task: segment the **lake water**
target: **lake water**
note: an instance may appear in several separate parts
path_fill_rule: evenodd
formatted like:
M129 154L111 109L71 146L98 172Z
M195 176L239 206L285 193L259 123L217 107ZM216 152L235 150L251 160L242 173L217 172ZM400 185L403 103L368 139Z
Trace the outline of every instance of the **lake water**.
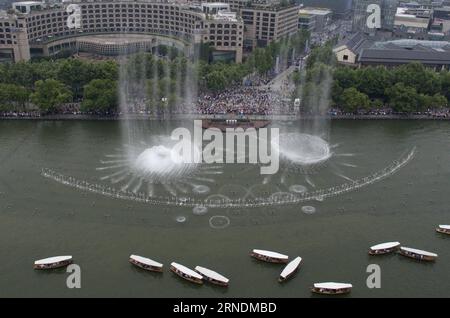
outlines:
M128 177L111 182L113 173L120 175L121 166L114 163L125 151L120 123L115 121L0 121L0 297L54 296L71 297L86 296L133 297L313 297L308 288L315 282L335 281L352 283L355 287L349 297L450 296L450 237L434 232L437 224L450 224L450 130L447 122L421 121L335 121L324 124L321 137L329 141L333 154L330 159L308 171L282 163L280 172L270 178L261 176L256 165L220 165L202 166L182 182L148 187L148 193L160 200L175 195L198 201L210 197L249 202L256 197L278 198L275 205L263 207L225 207L194 211L192 207L155 204L112 198L95 191L87 191L63 184L41 174L43 168L65 176L70 183L83 182L109 187L113 191L144 191L146 184ZM361 180L397 163L412 152L414 157L384 179L344 193L293 204L281 204L291 193L320 191ZM230 287L225 289L209 285L197 286L180 280L167 270L172 260L191 267L199 265L216 270L230 278ZM304 262L298 274L284 285L276 282L283 266L258 262L248 256L253 248L273 250L292 256L301 256ZM398 239L403 245L439 253L436 263L421 263L395 255L368 257L368 246ZM65 270L45 272L32 270L34 260L51 256L74 255L75 263L81 266L81 289L67 289ZM141 150L151 146L183 122L138 122ZM166 270L163 274L153 274L137 269L127 262L131 253L143 255L164 263ZM381 266L381 289L368 289L366 268L370 263ZM272 123L284 132L297 132L310 124L296 121Z

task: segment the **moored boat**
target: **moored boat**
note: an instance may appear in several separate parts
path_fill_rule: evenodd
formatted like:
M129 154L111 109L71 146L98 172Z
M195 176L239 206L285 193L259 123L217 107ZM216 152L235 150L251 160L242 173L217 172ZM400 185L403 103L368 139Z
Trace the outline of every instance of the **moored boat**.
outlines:
M73 262L72 256L57 256L55 257L51 257L35 261L34 264L34 269L44 270L47 269L53 269L67 266Z
M195 271L199 273L203 276L203 279L211 283L222 286L227 287L229 284L229 279L218 273L214 271L204 267L199 266L195 266Z
M263 128L269 125L272 122L268 120L261 120L239 119L203 119L202 124L203 129L215 128L220 130L225 133L228 128L235 129L241 128L245 130L251 128L258 129Z
M371 247L370 246L369 253L371 255L380 255L390 253L395 251L399 249L400 245L400 243L398 242L386 242L388 243L383 243L375 245Z
M130 255L129 262L138 267L145 270L157 272L162 272L163 270L163 264L160 263L152 260L151 259L136 255Z
M352 284L344 283L326 282L324 283L315 283L313 287L311 289L312 292L320 294L331 295L336 295L350 293L350 292L352 288Z
M301 265L302 259L301 257L296 257L295 259L288 263L281 273L279 277L279 282L283 282L288 279L292 277L297 271L300 265Z
M406 247L401 247L399 251L401 255L418 260L425 261L434 261L437 259L438 255L435 253L430 252L412 248Z
M450 225L439 225L436 229L437 232L450 235Z
M203 276L196 272L180 264L173 262L172 261L170 268L171 271L180 277L194 283L201 284L203 284Z
M250 255L255 258L266 262L277 263L287 263L289 258L287 255L282 254L275 252L264 250L254 249L251 253Z

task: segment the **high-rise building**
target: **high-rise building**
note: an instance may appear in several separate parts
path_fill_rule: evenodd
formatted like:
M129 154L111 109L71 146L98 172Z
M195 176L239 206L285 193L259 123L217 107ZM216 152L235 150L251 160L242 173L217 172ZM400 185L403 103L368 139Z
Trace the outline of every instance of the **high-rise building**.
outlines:
M14 6L15 12L11 13L0 11L0 60L25 61L34 56L52 56L64 51L78 51L85 50L106 55L114 55L125 50L130 50L136 47L152 50L159 45L170 45L185 50L187 54L192 54L201 43L209 43L216 53L239 62L242 61L244 26L242 19L235 13L223 11L213 6L210 13L203 12L201 5L185 5L166 0L68 0L55 5L45 5L35 1L23 1ZM70 4L78 5L81 11L80 28L69 28L68 23L69 14L66 7ZM110 35L117 35L115 41ZM297 26L297 15L294 22Z
M353 31L362 31L366 33L375 33L377 29L389 30L389 31L393 30L395 16L398 4L398 0L354 0L352 9L353 13ZM380 21L381 23L379 28L369 27L367 22L370 17L375 12L371 9L374 5L379 7L380 11Z
M299 11L301 7L300 5L288 5L284 6L280 5L254 5L240 9L241 15L245 26L244 39L244 45L248 50L260 46L264 46L283 37L297 32L299 28Z
M395 15L397 10L399 0L382 0L382 13L381 17L382 25L382 29L389 30L393 30L394 26Z

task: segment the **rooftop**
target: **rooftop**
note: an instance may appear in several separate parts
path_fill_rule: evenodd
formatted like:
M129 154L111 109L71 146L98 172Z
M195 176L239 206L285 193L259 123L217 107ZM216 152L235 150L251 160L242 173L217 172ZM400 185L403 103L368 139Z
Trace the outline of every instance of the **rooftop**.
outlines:
M228 12L220 11L216 14L212 15L212 18L215 20L225 21L232 22L237 22L238 20L238 18L235 12Z
M440 41L432 41L418 40L402 39L404 40L399 40L380 42L376 42L370 47L362 49L359 56L359 62L398 63L405 63L419 61L424 64L450 65L450 42Z
M12 4L13 6L20 5L41 5L45 3L42 1L21 1L19 2L13 2Z
M350 50L356 54L357 54L364 48L369 47L374 43L368 39L362 32L357 32L337 45L336 48L341 48L339 47L345 46Z
M304 7L299 10L299 14L303 14L320 15L325 15L332 14L332 12L331 10L327 8L311 7Z

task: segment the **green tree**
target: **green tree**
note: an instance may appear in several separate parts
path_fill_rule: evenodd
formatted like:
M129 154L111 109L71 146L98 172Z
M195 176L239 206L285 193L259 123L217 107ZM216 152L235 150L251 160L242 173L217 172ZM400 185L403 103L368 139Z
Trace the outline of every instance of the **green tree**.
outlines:
M344 90L341 97L341 101L343 108L346 112L350 112L353 113L359 110L366 109L370 108L370 101L369 97L365 94L360 92L355 88L351 87L353 88L348 88Z
M217 71L213 71L205 76L206 84L207 84L207 88L213 91L219 91L225 89L228 83L228 80L223 72Z
M394 69L393 73L395 77L395 83L402 83L410 87L415 88L417 92L429 95L433 95L440 92L441 84L440 78L438 73L431 69L426 67L422 63L416 62L400 66Z
M448 101L446 97L440 94L436 94L432 96L431 105L434 108L443 108L448 106Z
M20 111L24 111L26 107L26 104L29 100L30 95L30 91L24 87L13 84L4 84L0 83L0 107L4 110Z
M393 78L392 73L383 66L378 66L376 67L369 67L360 69L356 71L357 77L357 86L358 90L366 94L372 98L377 98L384 99L384 93L386 89L393 85Z
M450 102L450 72L448 71L444 71L440 73L441 83L441 94L444 95Z
M87 84L84 88L84 98L81 107L82 111L92 111L104 113L116 110L118 105L117 82L112 80L106 79L96 79Z
M344 88L342 89L353 87L358 87L359 85L359 76L357 75L357 71L351 68L347 67L337 67L334 71L333 75L334 79L340 87Z
M46 80L40 80L35 83L35 90L31 97L32 102L39 107L42 113L47 113L56 111L57 106L72 100L72 94L70 90L62 83L56 80L50 79Z
M62 61L58 69L57 74L57 80L61 82L70 88L75 98L82 98L82 93L83 88L89 81L88 75L89 69L88 64L77 59L67 59Z
M371 103L370 107L376 109L380 109L384 107L384 104L382 100L380 99L375 99L371 101Z
M389 104L393 109L394 111L402 113L408 113L412 112L417 111L419 103L419 96L415 88L409 87L402 83L398 83L393 86L385 90L388 97Z

